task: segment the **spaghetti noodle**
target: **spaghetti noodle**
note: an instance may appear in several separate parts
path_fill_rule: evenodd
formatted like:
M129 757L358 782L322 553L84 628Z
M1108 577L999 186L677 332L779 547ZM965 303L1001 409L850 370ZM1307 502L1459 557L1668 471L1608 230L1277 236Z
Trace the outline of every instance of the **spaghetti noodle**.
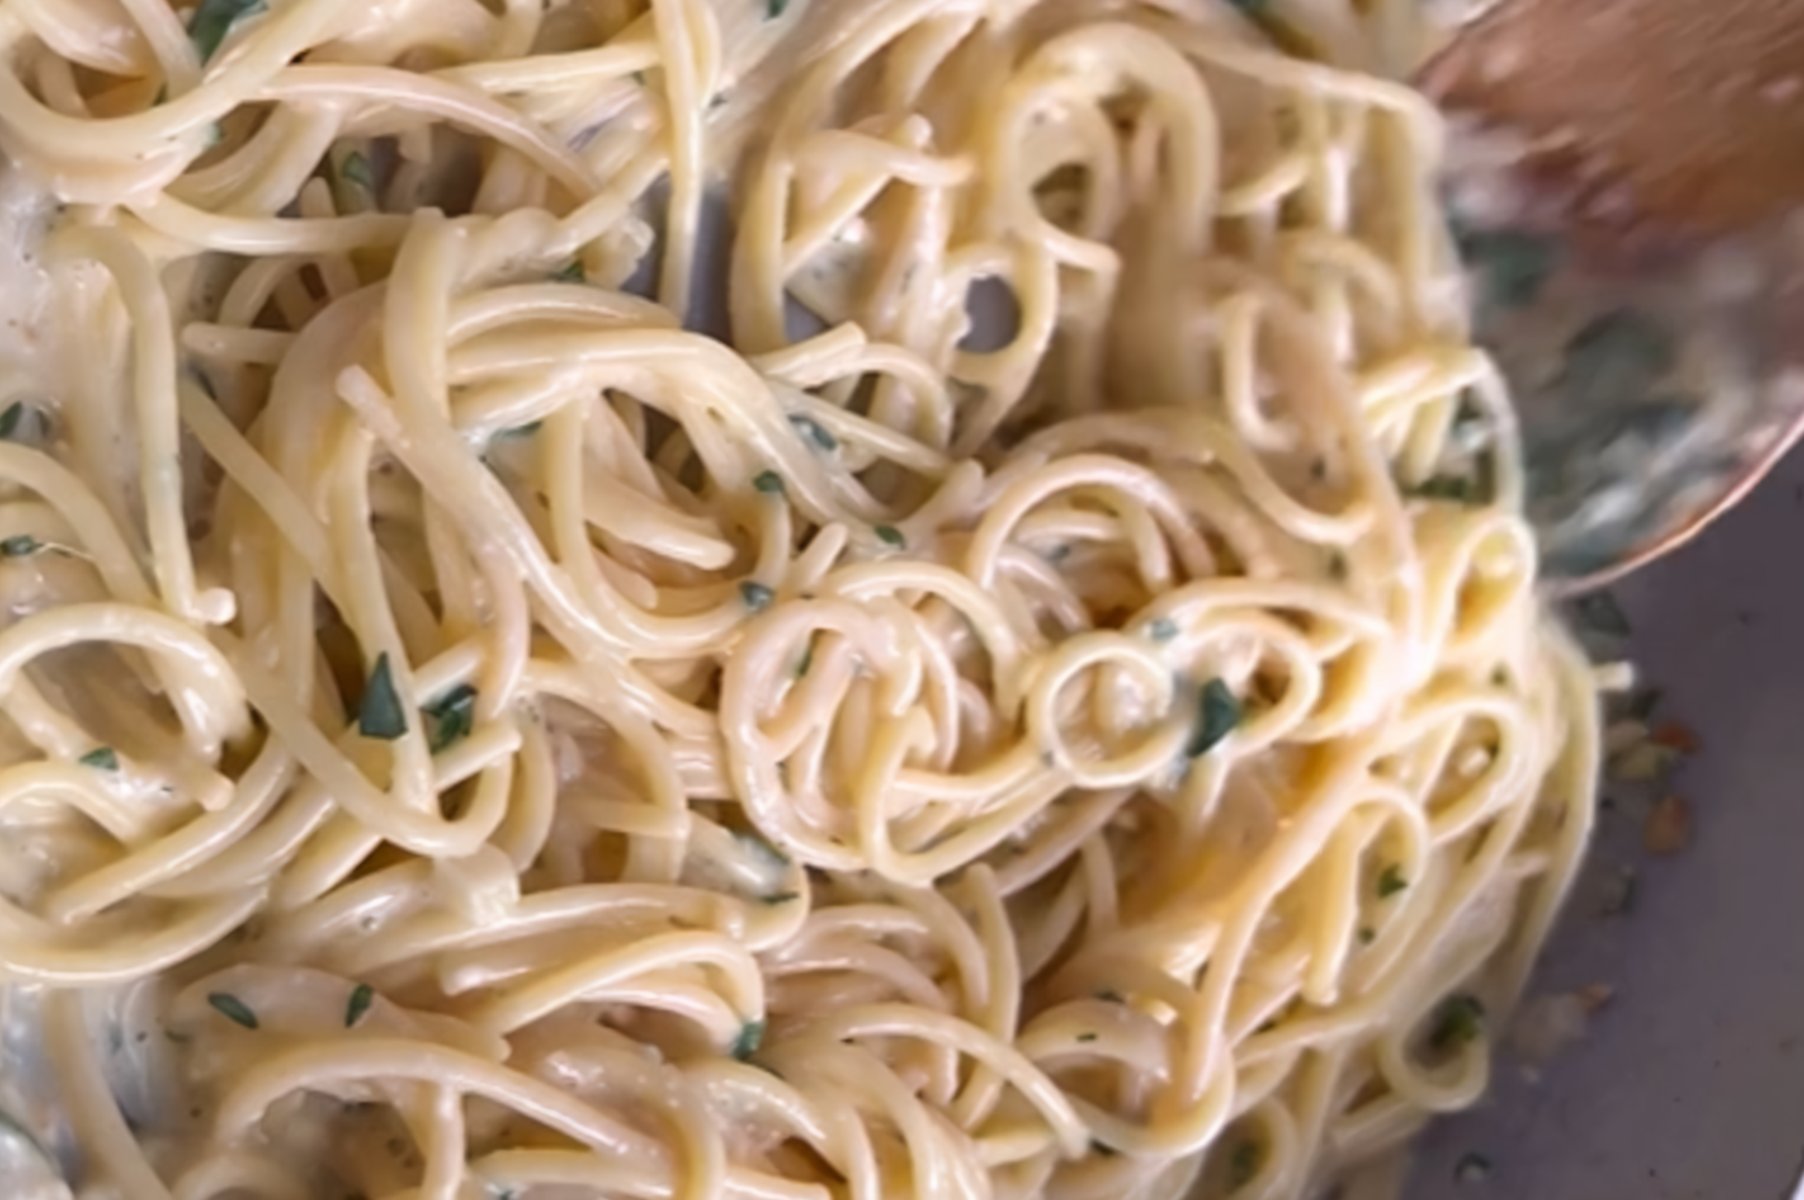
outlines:
M200 0L5 0L0 112L19 337L0 414L0 708L0 953L12 1016L41 1017L57 1098L9 1097L43 1187L151 1200L643 1197L1290 1197L1314 1194L1485 1088L1489 1021L1516 996L1586 842L1596 742L1590 670L1540 612L1508 397L1466 334L1460 287L1431 187L1438 121L1407 88L1281 52L1231 4L1093 0ZM1397 15L1297 4L1324 61L1355 61L1338 35Z

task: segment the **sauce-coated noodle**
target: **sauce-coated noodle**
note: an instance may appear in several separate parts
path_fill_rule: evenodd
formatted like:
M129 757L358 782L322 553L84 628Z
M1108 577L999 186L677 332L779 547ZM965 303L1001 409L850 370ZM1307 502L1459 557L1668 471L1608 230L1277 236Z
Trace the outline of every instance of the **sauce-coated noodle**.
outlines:
M1591 671L1540 612L1508 397L1467 336L1458 277L1431 188L1438 120L1409 90L1344 68L1399 40L1401 4L1272 5L1295 21L1261 30L1221 0L204 0L13 0L0 6L0 122L14 327L0 416L0 707L0 956L12 1011L34 1013L59 1093L49 1110L1 1096L87 1197L199 1200L689 1198L1284 1198L1314 1195L1484 1089L1496 1017L1516 998L1586 842L1596 743Z

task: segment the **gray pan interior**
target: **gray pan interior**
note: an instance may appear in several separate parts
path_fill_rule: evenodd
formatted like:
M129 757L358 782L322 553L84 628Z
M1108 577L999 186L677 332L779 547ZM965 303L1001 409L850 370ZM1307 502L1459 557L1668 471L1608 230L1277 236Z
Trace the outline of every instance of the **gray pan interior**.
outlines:
M1479 1109L1432 1128L1415 1166L1409 1200L1804 1200L1804 833L1804 576L1804 455L1796 455L1749 500L1696 543L1615 589L1632 620L1629 653L1665 695L1660 712L1689 724L1702 743L1668 786L1690 802L1695 831L1689 849L1671 857L1651 858L1641 846L1647 796L1606 782L1613 809L1603 813L1591 859L1530 992L1546 994L1606 982L1617 990L1583 1036L1530 1079L1519 1063L1501 1063L1492 1092ZM1625 866L1638 873L1633 904L1620 916L1601 916L1613 878ZM1490 1160L1489 1179L1461 1182L1457 1164L1473 1152Z

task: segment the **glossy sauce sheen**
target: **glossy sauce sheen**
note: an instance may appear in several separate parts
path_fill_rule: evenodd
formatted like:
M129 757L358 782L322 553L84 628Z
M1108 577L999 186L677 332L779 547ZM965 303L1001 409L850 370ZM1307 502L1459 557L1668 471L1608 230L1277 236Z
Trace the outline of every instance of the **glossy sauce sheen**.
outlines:
M0 779L0 935L8 1048L31 1060L4 1082L0 1164L8 1194L161 1200L647 1196L1280 1199L1390 1177L1415 1130L1483 1093L1491 1043L1560 904L1590 828L1596 747L1593 673L1540 609L1510 398L1467 334L1462 284L1432 185L1440 122L1408 88L1276 51L1299 38L1346 65L1401 28L1401 7L1320 5L1260 28L1232 5L691 0L549 6L291 0L263 11L210 3L190 19L69 4L54 28L1 12L0 134L37 283L7 296L44 346L15 365L21 414L1 441L1 705L13 728Z

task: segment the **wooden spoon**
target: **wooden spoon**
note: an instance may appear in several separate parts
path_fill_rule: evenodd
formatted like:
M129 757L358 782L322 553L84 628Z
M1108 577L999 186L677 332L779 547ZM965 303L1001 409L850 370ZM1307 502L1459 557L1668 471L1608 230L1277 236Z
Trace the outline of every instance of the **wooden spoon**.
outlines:
M1477 283L1479 337L1493 350L1518 395L1531 478L1531 508L1553 577L1574 588L1602 582L1681 544L1746 493L1804 432L1804 2L1796 0L1504 0L1471 24L1422 69L1418 81L1454 122L1446 186L1456 229Z

